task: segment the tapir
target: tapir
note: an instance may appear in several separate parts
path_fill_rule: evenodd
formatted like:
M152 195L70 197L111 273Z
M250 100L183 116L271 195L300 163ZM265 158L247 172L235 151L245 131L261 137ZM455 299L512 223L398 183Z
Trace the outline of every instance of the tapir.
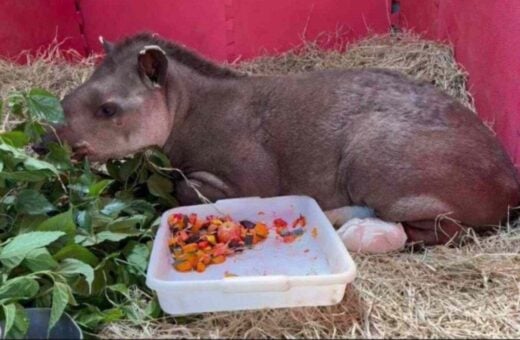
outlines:
M189 49L151 34L140 33L115 44L101 39L106 55L88 80L68 94L62 101L66 123L56 128L57 136L71 145L76 155L100 162L128 155L151 146L159 146L187 179L180 179L175 186L175 195L182 205L199 203L199 197L193 187L210 200L252 196L306 195L314 198L337 227L352 225L353 217L357 228L354 232L342 232L347 248L370 252L399 250L408 243L429 245L449 243L470 228L478 232L503 222L510 208L520 204L519 177L514 165L493 133L475 114L453 98L426 82L413 79L397 72L381 69L328 70L276 76L248 75L206 59Z

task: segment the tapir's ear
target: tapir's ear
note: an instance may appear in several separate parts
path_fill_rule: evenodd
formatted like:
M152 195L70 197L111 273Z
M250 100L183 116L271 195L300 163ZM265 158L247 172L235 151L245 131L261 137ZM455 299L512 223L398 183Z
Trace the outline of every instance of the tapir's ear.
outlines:
M101 36L99 36L99 40L106 54L110 54L114 49L114 44L105 39Z
M150 83L154 86L163 86L165 83L168 65L168 60L164 51L158 46L153 45L145 46L140 52L138 58L138 63L139 73L144 82L150 84Z

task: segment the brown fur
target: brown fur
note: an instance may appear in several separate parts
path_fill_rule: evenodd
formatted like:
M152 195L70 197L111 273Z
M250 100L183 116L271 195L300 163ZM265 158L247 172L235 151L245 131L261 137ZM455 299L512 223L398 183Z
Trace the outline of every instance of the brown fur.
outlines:
M386 70L365 70L323 71L285 76L246 76L212 63L181 47L148 35L138 35L116 46L89 81L63 100L68 126L61 129L59 134L73 144L81 141L91 145L90 157L100 160L120 156L155 143L163 148L175 166L179 167L198 185L201 192L212 200L229 197L305 194L314 197L325 210L350 205L369 206L382 219L403 222L411 241L423 241L429 244L448 241L435 231L435 219L443 213L469 227L500 223L509 207L519 203L520 197L517 173L510 160L496 139L474 114L453 99L432 86ZM164 87L148 87L138 76L137 56L145 45L157 45L166 53L167 67ZM93 113L108 99L129 107L111 119L97 119ZM198 196L181 180L176 187L176 195L183 204L198 203ZM459 228L450 228L451 237Z

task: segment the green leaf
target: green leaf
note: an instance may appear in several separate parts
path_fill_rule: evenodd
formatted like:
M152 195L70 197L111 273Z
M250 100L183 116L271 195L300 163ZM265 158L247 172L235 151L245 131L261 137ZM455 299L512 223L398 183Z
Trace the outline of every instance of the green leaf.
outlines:
M101 193L103 193L110 184L114 182L113 180L108 180L104 179L106 180L102 180L93 184L89 187L89 195L94 197L98 197Z
M22 276L5 281L0 287L0 301L15 301L23 299L28 299L33 297L37 294L39 290L39 286L38 282L34 279L26 276Z
M125 315L123 311L119 308L113 308L102 311L97 307L90 305L86 305L86 308L82 309L75 317L76 321L81 325L86 328L91 329L96 329L102 323L108 323L116 321L122 319Z
M122 180L119 172L119 161L110 159L112 160L108 160L106 164L106 168L109 175L113 178L119 181L121 181Z
M135 236L138 234L118 233L107 231L103 231L98 233L94 236L90 236L90 237L82 235L77 235L75 239L76 243L78 243L86 247L95 245L107 241L117 242L125 239L129 237Z
M105 215L115 217L124 209L129 205L127 203L120 200L115 199L103 207L103 208L100 212Z
M9 332L5 332L5 339L16 338L24 338L28 330L29 325L29 321L26 313L22 306L18 304L15 304L16 309L16 313L14 319L14 323Z
M135 157L126 159L120 163L119 174L121 176L121 180L124 181L128 180L133 174L134 176L142 161L141 157L136 156Z
M52 172L44 170L37 171L18 171L14 172L0 171L0 178L23 182L39 182L55 175Z
M46 157L46 161L47 161L55 165L57 169L62 170L67 170L73 167L70 159L71 155L71 150L67 145L63 146L57 143L49 143L47 147L48 147L49 151Z
M37 121L32 120L30 121L26 121L23 125L23 130L25 134L29 137L31 141L35 141L36 142L41 141L41 136L45 135L46 131L42 124L41 124Z
M91 289L92 283L94 279L94 271L92 267L86 263L76 259L71 258L67 258L62 261L58 270L58 272L66 276L70 276L80 274L84 276L89 286L89 290Z
M3 334L8 334L14 324L16 315L16 305L13 303L5 305L2 305L4 313L5 321L4 330Z
M58 251L54 256L54 260L60 261L65 259L70 258L76 259L86 263L93 267L99 263L99 259L91 252L88 249L77 244L70 244Z
M147 181L147 185L148 189L152 195L170 200L171 196L170 194L173 190L173 185L171 180L157 174L153 174L153 175L149 177Z
M137 243L130 252L127 257L127 261L130 265L128 270L132 273L138 275L144 275L148 264L148 259L150 255L150 249L146 245Z
M20 131L11 131L0 134L0 138L4 141L10 145L14 147L19 148L26 146L29 142L30 140L26 134Z
M58 264L55 260L45 248L40 248L32 250L28 253L23 262L23 264L33 272L49 270L56 268Z
M26 213L32 215L38 215L47 213L51 211L55 210L55 207L48 201L44 195L35 190L27 189L20 192L17 197L15 205L17 210L22 213Z
M91 213L87 210L81 210L83 211L78 211L76 215L76 221L79 227L89 231L91 230L92 222Z
M37 229L40 231L61 231L66 233L70 238L74 237L76 230L76 226L73 219L72 210L69 210L65 212L54 216L48 219L39 225Z
M125 296L128 296L129 292L129 287L122 283L117 283L119 284L115 284L107 286L106 288L109 290L120 293Z
M68 303L69 299L69 295L71 294L71 290L69 286L60 282L55 282L55 283L52 295L52 305L49 322L48 329L48 333L52 329L61 317Z
M7 144L2 140L0 140L1 141L0 146L0 150L11 153L14 158L22 160L29 158L31 156L29 156L25 153L23 149L17 148L11 145Z
M27 170L48 170L55 174L55 175L59 175L59 172L56 167L52 164L48 162L36 159L37 158L27 157L28 158L24 161L24 165Z
M46 246L55 241L66 233L59 231L55 231L47 232L37 231L18 235L11 240L0 252L0 260L8 269L13 268L20 264L28 253L32 250Z
M169 159L160 149L156 148L150 148L145 151L145 152L149 160L154 164L160 167L167 168L171 168L171 164Z
M15 225L19 234L21 234L30 232L35 231L38 225L39 225L44 221L48 219L49 217L45 215L23 215L18 219Z
M26 98L27 107L30 114L35 120L43 120L47 121L51 123L60 123L64 122L64 113L62 108L58 99L49 92L42 89L32 89L28 94Z
M157 296L154 296L150 302L146 305L145 312L147 316L153 319L159 318L162 314L162 310L158 301Z
M135 215L130 217L122 217L115 220L107 225L107 229L113 232L125 233L133 235L137 233L136 227L140 224L143 225L147 217L143 215Z

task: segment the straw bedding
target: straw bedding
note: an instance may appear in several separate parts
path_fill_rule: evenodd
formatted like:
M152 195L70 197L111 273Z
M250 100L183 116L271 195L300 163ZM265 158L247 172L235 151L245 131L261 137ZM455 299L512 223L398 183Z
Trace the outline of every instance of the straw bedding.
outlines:
M302 338L387 337L480 338L520 338L520 231L515 220L502 227L499 233L488 237L468 236L469 240L464 246L457 248L442 246L432 247L416 253L410 251L381 255L353 255L358 267L358 277L348 288L342 303L331 307L286 309L212 314L182 318L165 318L158 320L144 320L138 325L127 323L116 323L106 326L100 333L100 337L149 338L195 337ZM448 46L423 40L407 32L395 35L375 36L352 45L342 52L322 51L312 43L306 43L300 49L274 57L266 57L236 65L243 71L258 74L278 74L328 68L361 67L381 67L398 70L433 83L473 109L473 100L466 87L466 74L454 60L452 49ZM84 60L73 66L64 62L58 49L54 48L43 52L27 66L17 66L0 60L0 97L14 89L19 90L36 86L47 88L61 95L87 78L93 68L94 58ZM136 290L136 309L140 309L138 301L144 296ZM2 128L9 126L10 117L4 117Z

